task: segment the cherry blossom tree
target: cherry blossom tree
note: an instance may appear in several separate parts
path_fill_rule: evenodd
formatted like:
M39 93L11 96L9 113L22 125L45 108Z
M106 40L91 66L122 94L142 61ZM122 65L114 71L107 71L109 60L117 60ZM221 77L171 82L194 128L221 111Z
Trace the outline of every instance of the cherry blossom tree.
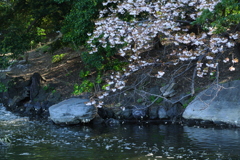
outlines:
M144 0L125 0L121 1L115 0L108 0L103 3L104 9L100 11L99 17L95 24L96 27L93 33L88 33L89 39L87 42L90 47L89 54L97 54L100 48L104 48L108 47L113 48L117 48L116 54L127 60L128 65L124 67L122 71L115 72L106 80L105 91L98 95L97 98L98 99L97 106L101 108L103 104L102 99L112 93L116 92L118 90L123 90L126 84L126 79L135 72L140 70L145 67L150 66L156 66L165 64L161 59L147 60L142 60L141 53L152 49L156 43L152 40L157 37L160 41L161 45L170 44L174 47L169 55L170 57L168 63L172 65L178 65L179 63L188 62L195 63L194 76L203 77L206 75L211 74L218 68L219 63L219 59L223 57L228 50L228 49L233 47L240 37L240 32L229 33L228 35L216 34L217 27L198 25L193 26L191 22L195 22L198 17L202 15L203 11L213 12L217 4L221 2L220 0L154 0L150 1ZM223 59L224 63L232 63L232 66L229 68L230 72L235 70L234 64L238 62L238 60L233 53L231 57L227 56ZM164 70L160 70L154 75L149 75L157 78L161 78L166 74ZM96 103L95 99L87 104L94 104Z

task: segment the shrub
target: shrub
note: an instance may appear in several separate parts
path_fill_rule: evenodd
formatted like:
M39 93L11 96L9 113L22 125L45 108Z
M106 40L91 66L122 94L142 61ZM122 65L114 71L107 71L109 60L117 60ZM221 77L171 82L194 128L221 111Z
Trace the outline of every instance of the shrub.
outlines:
M99 10L100 9L102 8L102 4L103 0L80 0L82 1L76 0L71 1L67 0L54 0L57 2L61 3L66 2L71 3L72 8L68 15L65 17L61 31L63 34L63 41L70 43L74 43L75 46L80 46L84 44L88 38L87 34L88 32L92 32L94 29L94 20L97 19Z
M56 63L61 61L66 55L66 53L61 53L63 54L55 55L52 57L52 63Z
M84 80L80 85L76 84L74 86L74 90L73 94L75 95L79 95L85 92L91 92L94 87L94 83L92 83L92 82L88 80Z
M0 83L0 92L7 92L7 86L5 85L1 82Z
M215 28L215 33L219 33L226 32L228 28L235 27L240 23L240 5L239 0L221 0L215 7L213 11L211 11L208 9L204 9L202 13L196 20L193 24L198 24L202 25L205 29L208 29L210 27Z

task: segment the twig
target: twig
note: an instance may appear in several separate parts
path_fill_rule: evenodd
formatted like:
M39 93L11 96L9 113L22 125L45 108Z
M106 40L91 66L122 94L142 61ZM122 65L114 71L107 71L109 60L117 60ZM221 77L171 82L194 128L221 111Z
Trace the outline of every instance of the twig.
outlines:
M217 65L216 70L217 70L216 73L216 79L218 85L219 83L219 65Z
M154 94L141 90L136 90L138 91L148 95L150 95L160 98L162 98L168 102L172 103L173 104L177 103L183 99L187 97L191 96L191 93L184 96L179 99L174 101L170 100L165 97L160 95ZM149 106L148 104L148 108L151 104L152 106L152 102Z
M171 78L170 83L174 81L174 79L175 79L180 76L186 72L194 66L196 65L189 65L193 62L191 61L190 60L189 64L181 65L183 66L179 67L176 71L175 70L173 75L175 74L184 67L187 66L185 70L175 76L173 76Z
M195 88L194 90L195 86L194 88L195 84L195 79L196 75L197 67L195 67L192 77L191 90L191 95L192 97L195 93Z

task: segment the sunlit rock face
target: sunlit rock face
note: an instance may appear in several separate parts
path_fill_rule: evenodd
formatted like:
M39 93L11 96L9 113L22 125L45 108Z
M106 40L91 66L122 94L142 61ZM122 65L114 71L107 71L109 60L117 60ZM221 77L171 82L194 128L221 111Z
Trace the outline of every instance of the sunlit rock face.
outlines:
M195 119L213 121L214 123L218 123L221 122L240 127L240 81L236 79L236 81L229 82L222 84L214 85L205 90L198 94L194 100L190 103L186 109L183 114L184 119Z
M84 101L85 102L87 102L90 100L86 99L75 98L71 98L54 105L49 108L50 118L54 123L59 124L71 124L86 123L91 121L96 116L97 112L97 108L91 105L85 105Z

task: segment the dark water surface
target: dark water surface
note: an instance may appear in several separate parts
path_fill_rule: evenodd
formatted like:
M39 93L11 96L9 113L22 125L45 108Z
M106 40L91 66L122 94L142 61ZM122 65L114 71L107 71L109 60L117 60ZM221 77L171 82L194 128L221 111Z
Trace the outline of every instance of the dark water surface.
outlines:
M230 129L204 128L190 127L178 125L149 124L141 125L123 124L119 126L97 126L93 127L85 126L59 127L48 122L30 121L26 118L19 118L0 108L0 137L7 136L11 139L12 143L9 147L0 147L0 160L31 159L38 160L64 160L68 159L91 160L139 160L178 159L214 159L218 160L225 159L240 159L240 129Z

